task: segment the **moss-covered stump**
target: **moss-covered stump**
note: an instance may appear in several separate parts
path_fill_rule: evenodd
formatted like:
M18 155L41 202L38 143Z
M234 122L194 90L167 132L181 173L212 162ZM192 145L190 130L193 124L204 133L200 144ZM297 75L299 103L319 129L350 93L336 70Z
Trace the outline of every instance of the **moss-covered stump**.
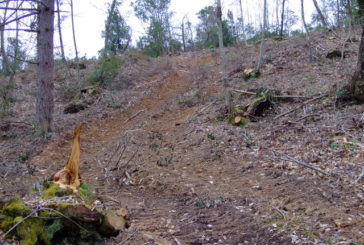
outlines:
M246 126L248 123L248 119L247 119L243 116L245 111L238 106L234 106L231 111L230 114L228 121L229 124L236 126Z
M255 69L245 69L243 72L243 77L245 81L246 81L253 78L259 78L261 74L259 70Z
M114 236L127 227L126 213L119 210L110 210L102 211L93 206L94 200L98 199L92 193L88 193L87 188L81 186L82 192L82 197L79 195L74 195L72 190L62 189L53 183L46 183L41 193L35 194L34 193L22 199L20 197L14 198L5 202L0 209L0 228L7 237L1 237L0 241L14 237L19 240L21 245L44 244L103 244L105 237Z
M257 93L255 98L246 106L246 110L245 115L251 117L262 116L264 112L268 109L273 107L273 94L271 90L265 88L261 88Z

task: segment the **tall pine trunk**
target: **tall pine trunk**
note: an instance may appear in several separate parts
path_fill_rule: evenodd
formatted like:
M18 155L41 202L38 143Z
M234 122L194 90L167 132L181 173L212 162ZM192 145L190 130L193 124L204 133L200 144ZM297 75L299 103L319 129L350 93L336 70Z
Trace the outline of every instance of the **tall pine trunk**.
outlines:
M284 25L284 18L285 14L284 16L285 8L285 4L286 0L283 0L282 4L281 17L280 32L280 36L283 37Z
M62 61L66 61L64 49L63 38L61 24L60 7L60 0L56 0L57 8L57 20L58 30L60 42L61 55Z
M0 37L1 47L2 65L2 69L5 74L7 74L11 73L11 71L8 58L6 53L5 46L5 30L4 32L5 26L3 25L2 24L6 22L7 14L7 9L9 5L10 1L8 1L7 0L6 5L3 15L3 20L0 26Z
M36 109L36 121L41 130L45 133L51 131L53 119L54 104L53 89L54 91L53 76L54 63L53 54L53 45L54 23L54 0L41 0L39 4L39 22L38 51L39 57L37 90Z
M314 4L319 17L322 24L325 29L328 29L328 25L326 20L317 2L317 0L313 0L313 2Z
M358 1L359 9L359 14L362 30L362 35L359 50L358 56L358 60L356 70L352 79L354 91L354 98L361 102L364 102L364 0L356 0Z
M223 34L222 23L222 9L221 0L217 0L216 2L217 6L216 12L218 28L219 47L220 57L220 67L222 78L224 85L224 94L226 107L227 107L229 112L230 112L232 108L232 104L231 91L230 91L226 75L226 66L224 54Z
M264 2L263 25L261 36L261 43L259 57L257 68L257 70L259 70L263 62L263 59L265 51L265 34L267 26L267 0L264 0Z
M245 30L245 24L243 11L242 0L239 0L240 14L242 29L243 41L245 44L246 46L247 44L247 40Z

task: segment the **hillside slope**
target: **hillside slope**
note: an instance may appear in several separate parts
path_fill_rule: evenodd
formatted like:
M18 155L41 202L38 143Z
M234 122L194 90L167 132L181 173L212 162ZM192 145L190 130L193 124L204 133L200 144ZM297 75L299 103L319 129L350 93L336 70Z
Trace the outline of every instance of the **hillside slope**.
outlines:
M107 207L126 207L131 214L131 227L117 237L109 240L108 244L350 244L364 243L363 200L363 186L353 182L361 172L363 157L361 144L364 124L360 119L364 108L360 105L336 105L337 89L349 79L355 66L358 43L350 42L346 44L347 56L344 60L326 58L327 53L342 46L342 40L332 34L315 33L313 37L313 61L304 38L295 38L279 41L269 41L261 77L244 81L242 70L255 67L259 45L254 45L226 50L230 87L236 90L253 91L260 88L279 90L281 94L306 97L285 101L274 101L274 107L264 111L263 115L251 118L246 126L238 127L228 124L222 95L223 85L219 75L219 61L215 51L190 53L154 61L144 61L129 67L142 74L142 70L153 69L149 76L135 79L127 89L111 95L104 91L99 102L76 114L63 114L64 102L57 101L56 129L51 139L46 142L34 136L34 130L28 126L32 107L23 108L21 99L14 107L20 110L6 118L8 128L2 129L1 154L1 192L5 195L25 193L30 183L55 173L66 161L70 148L70 139L74 124L86 122L81 138L82 152L81 176L83 181L95 186ZM234 93L234 105L246 106L254 97L248 94ZM322 169L327 175L299 165L295 161L310 163ZM107 107L106 101L111 97L120 104L121 108ZM19 89L26 85L19 81ZM21 159L25 151L28 159Z

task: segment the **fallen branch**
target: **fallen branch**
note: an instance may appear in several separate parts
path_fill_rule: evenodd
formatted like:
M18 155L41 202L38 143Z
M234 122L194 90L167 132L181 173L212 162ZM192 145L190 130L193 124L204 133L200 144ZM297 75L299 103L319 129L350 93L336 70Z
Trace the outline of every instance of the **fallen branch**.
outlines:
M20 121L19 122L15 121L8 121L4 122L1 122L0 125L15 124L23 124L28 126L33 127L33 125L29 123Z
M304 96L288 95L273 95L272 98L281 99L291 99L298 98L303 99L308 97ZM252 95L257 95L257 93L243 90L233 89L235 90L231 90L234 92L243 94Z
M292 109L279 115L274 118L274 120L275 120L281 117L291 113L299 109L305 105L306 105L314 101L322 98L327 96L328 95L324 94L306 101Z
M234 89L234 90L231 91L243 94L252 95L256 95L256 93L248 91Z
M131 157L126 163L123 167L125 168L127 165L128 167L128 165L133 159L139 151L139 148L138 148ZM120 168L121 167L118 167L118 171Z
M364 183L364 167L362 167L362 171L359 177L357 178L355 182L360 184Z
M124 124L128 122L136 117L140 114L144 112L146 110L141 110L135 114L131 117L124 121Z
M278 156L275 157L280 160L292 162L300 165L311 169L321 173L328 176L329 176L333 175L325 171L319 167L315 165L301 161L289 156L284 157ZM275 153L274 150L273 152Z

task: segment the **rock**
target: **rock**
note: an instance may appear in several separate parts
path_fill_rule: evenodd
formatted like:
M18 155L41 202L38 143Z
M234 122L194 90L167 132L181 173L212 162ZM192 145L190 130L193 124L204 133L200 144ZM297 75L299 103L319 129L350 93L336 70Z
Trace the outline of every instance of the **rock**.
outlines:
M121 215L124 213L119 210L107 210L104 214L103 218L102 219L102 223L100 229L100 231L103 235L108 236L112 236L117 235L120 231L125 229L127 228L127 224L125 216Z

